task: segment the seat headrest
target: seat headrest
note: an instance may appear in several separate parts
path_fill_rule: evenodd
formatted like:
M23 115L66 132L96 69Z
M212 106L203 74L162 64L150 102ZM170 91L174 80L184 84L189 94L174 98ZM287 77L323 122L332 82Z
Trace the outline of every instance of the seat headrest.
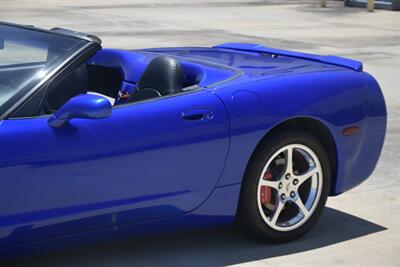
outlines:
M155 58L150 62L137 84L138 90L148 88L157 90L162 96L176 93L181 91L183 86L184 76L183 70L181 65L178 61L171 57L165 56L160 56Z

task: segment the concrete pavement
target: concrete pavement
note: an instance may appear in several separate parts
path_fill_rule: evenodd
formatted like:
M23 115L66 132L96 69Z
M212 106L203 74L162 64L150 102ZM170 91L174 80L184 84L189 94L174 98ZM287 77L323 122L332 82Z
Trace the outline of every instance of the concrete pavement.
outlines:
M91 0L75 1L38 1L28 0L10 1L0 0L0 20L30 24L48 28L58 26L96 34L103 39L103 47L133 48L167 46L208 46L218 43L235 41L261 43L268 46L316 53L341 55L363 61L366 70L376 77L381 85L387 102L389 115L387 137L379 164L370 179L355 189L343 195L329 199L328 208L315 228L302 239L289 244L275 245L260 243L244 237L229 227L214 229L207 231L195 231L129 240L96 246L49 253L12 263L18 266L225 266L400 266L400 45L400 12L378 10L369 14L363 9L343 7L343 2L328 1L328 8L320 9L317 1L260 1L215 0L199 1L130 1L126 0L108 1Z

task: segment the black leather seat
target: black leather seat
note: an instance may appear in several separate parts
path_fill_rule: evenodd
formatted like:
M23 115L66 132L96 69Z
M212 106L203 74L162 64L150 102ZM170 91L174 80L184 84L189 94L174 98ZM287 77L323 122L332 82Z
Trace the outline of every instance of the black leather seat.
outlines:
M129 97L128 102L135 102L156 97L175 94L182 91L183 84L184 80L184 75L183 70L181 65L178 61L171 57L165 56L161 56L155 58L150 62L139 81L137 84L137 90Z

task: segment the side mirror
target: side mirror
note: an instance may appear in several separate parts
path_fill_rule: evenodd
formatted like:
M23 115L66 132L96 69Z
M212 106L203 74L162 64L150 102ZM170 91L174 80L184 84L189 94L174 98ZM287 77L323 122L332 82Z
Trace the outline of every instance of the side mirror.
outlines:
M67 124L69 120L76 118L87 119L99 119L106 118L110 116L112 110L112 106L110 102L105 98L101 96L95 95L86 94L82 94L72 98L68 101L54 114L49 118L48 123L51 126L55 128L61 127Z

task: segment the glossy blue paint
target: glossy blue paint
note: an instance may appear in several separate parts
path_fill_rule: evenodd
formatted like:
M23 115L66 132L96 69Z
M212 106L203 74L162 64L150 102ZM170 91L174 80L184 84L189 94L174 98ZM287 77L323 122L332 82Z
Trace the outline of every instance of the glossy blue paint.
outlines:
M171 97L160 99L154 101L116 107L109 118L98 120L75 119L63 127L57 128L50 127L47 123L47 117L6 120L0 125L0 146L5 147L9 144L13 144L13 149L0 151L1 162L0 169L0 177L3 185L0 190L2 200L0 224L0 246L18 243L96 229L113 225L121 225L180 215L196 208L208 198L222 172L228 151L229 141L228 119L224 105L217 97L207 91L197 90L178 97ZM184 120L181 113L191 111L196 107L208 110L214 114L212 120ZM25 232L22 236L18 235L19 230ZM24 138L28 132L30 138Z
M362 71L363 67L362 63L358 61L336 56L323 56L305 53L284 50L280 49L270 48L257 44L230 43L220 44L221 45L213 46L216 48L222 48L238 50L245 51L251 51L271 54L272 55L288 56L292 57L321 62L348 68L352 69L356 71Z
M207 89L221 98L227 109L230 116L231 136L231 145L224 173L218 184L223 185L241 182L246 167L252 153L262 138L274 127L290 119L303 118L311 118L327 127L335 142L338 156L336 170L337 174L332 185L331 195L336 195L346 191L360 183L371 174L375 166L383 144L386 126L386 111L383 96L378 84L368 73L313 60L308 61L303 58L291 57L286 55L275 57L251 50L243 51L217 48L213 49L202 48L166 49L160 48L155 51L176 56L190 55L194 58L224 64L240 70L243 74L238 78ZM361 132L355 136L345 137L341 134L342 130L351 125L355 125L361 127ZM259 97L251 100L247 97L236 103L234 95L245 90ZM367 163L367 167L359 168L363 162ZM255 108L261 100L262 108Z
M231 77L232 84L240 84L245 82L283 77L281 76L295 75L305 73L312 73L324 71L332 71L343 70L344 68L339 66L302 58L286 56L277 56L266 53L262 53L255 51L243 51L234 49L212 48L160 48L156 49L148 49L144 51L160 54L166 54L174 56L183 61L207 62L216 66L224 66L236 71L237 75ZM225 81L224 86L229 85Z
M165 219L159 219L150 221L143 223L128 224L117 226L102 228L91 231L77 233L73 235L65 235L59 238L38 241L12 247L8 247L0 249L0 259L5 259L10 258L24 254L28 254L42 251L59 250L63 249L67 247L85 246L103 243L108 243L115 240L125 240L146 235L155 235L173 231L186 230L195 228L200 229L204 229L233 223L235 218L236 206L240 191L240 184L215 188L210 196L198 209L186 214Z
M101 96L87 94L83 94L72 98L66 103L53 115L49 118L48 123L51 126L56 128L65 126L71 119L102 119L106 118L110 116L112 110L112 106L109 100Z
M199 87L194 90L175 95L132 104L114 106L110 115L103 99L88 96L70 100L55 116L64 120L71 117L62 114L74 114L74 118L62 127L54 128L48 125L48 116L2 120L0 126L0 200L0 247L6 252L10 251L8 247L46 239L70 236L70 240L100 237L114 237L196 227L206 227L233 222L244 172L252 154L259 143L275 127L289 120L307 118L325 126L333 138L337 157L331 195L341 194L365 180L372 172L377 162L384 140L386 125L386 112L384 100L378 84L356 61L267 49L257 45L231 44L212 48L164 48L128 51L104 48L88 60L88 64L110 67L119 71L123 78L121 89L134 92L136 83L150 60L160 54L172 55L182 62L187 79L197 80ZM345 137L341 133L344 128L354 125L360 128L359 134ZM100 120L81 119L82 115L104 117ZM104 106L89 103L97 100ZM82 114L76 115L78 110L82 110Z

